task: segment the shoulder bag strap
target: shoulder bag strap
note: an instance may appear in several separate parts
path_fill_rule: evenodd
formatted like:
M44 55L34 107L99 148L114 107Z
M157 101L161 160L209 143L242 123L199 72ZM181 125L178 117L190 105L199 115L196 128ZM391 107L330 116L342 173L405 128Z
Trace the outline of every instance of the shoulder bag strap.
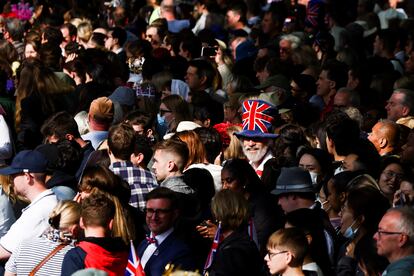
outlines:
M62 243L64 244L60 244L44 258L30 273L29 276L34 276L39 269L49 260L57 253L67 245L68 244Z

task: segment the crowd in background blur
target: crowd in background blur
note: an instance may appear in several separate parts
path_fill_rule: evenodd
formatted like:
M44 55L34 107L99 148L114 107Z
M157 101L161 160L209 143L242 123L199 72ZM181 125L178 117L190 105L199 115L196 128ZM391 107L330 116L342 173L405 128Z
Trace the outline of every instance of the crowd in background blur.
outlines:
M0 31L0 272L6 275L89 275L85 272L107 275L173 275L182 269L198 275L411 275L414 270L414 2L406 0L145 0L78 1L25 0L0 2Z

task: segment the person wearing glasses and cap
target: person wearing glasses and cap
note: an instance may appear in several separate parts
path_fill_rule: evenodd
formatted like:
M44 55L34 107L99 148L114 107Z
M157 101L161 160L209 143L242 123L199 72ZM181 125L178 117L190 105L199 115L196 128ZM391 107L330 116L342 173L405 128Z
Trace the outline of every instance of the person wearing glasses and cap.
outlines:
M398 208L393 208L387 211L379 223L377 232L375 233L374 238L376 242L377 250L378 255L386 257L390 263L382 275L391 276L411 276L414 269L414 209L407 207L402 207Z

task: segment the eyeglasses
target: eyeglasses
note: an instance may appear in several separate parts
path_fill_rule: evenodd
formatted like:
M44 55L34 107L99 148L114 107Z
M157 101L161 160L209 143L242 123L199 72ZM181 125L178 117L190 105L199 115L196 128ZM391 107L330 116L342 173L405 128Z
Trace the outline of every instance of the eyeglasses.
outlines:
M402 232L398 232L386 231L378 230L377 233L378 233L378 237L381 238L382 235L396 235L405 234Z
M157 216L163 216L167 214L173 210L171 209L159 209L145 208L144 211L148 217L150 217L154 215L155 214Z
M404 174L398 173L391 171L384 171L383 174L389 179L393 178L394 176L396 180L399 181L403 178Z
M287 251L282 251L274 253L273 253L269 251L267 253L267 257L270 259L274 256L285 253L289 252Z
M388 100L387 102L386 100L386 106L388 106L393 107L397 105L401 105L402 103L392 101Z
M161 109L160 108L160 112L159 110L161 116L162 116L166 113L171 113L172 111L171 110Z

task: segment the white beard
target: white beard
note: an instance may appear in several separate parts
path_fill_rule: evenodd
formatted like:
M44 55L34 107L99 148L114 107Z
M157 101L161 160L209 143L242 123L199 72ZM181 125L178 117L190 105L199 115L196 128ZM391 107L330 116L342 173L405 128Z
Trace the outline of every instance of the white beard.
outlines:
M257 163L262 160L268 151L268 145L262 145L264 146L260 148L255 146L256 147L243 147L243 151L246 156L250 162L255 163Z

